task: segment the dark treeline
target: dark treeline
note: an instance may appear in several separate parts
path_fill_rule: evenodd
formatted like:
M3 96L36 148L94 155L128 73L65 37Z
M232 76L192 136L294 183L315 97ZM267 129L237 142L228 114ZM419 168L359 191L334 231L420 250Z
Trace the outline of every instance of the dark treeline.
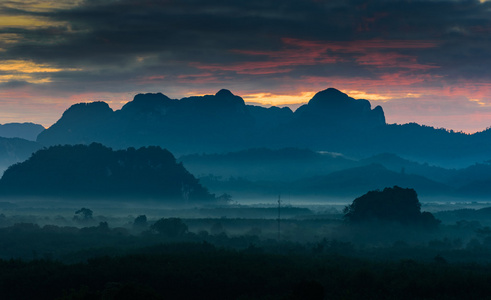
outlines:
M111 224L114 218L101 216L85 206L74 211L73 218L45 217L44 225L28 222L15 222L20 217L0 215L0 293L4 299L308 299L486 299L491 291L491 229L471 219L439 224L432 214L421 212L421 205L414 190L395 187L377 191L373 191L355 199L343 214L332 211L317 212L293 207L285 208L286 215L279 219L271 217L262 219L217 217L213 218L189 218L167 217L149 218L145 215L126 217L117 227ZM228 213L233 206L215 207L216 213ZM263 207L263 213L270 214L271 208Z
M474 221L460 221L453 224L421 224L420 204L414 190L395 188L372 192L356 199L346 210L345 215L309 214L279 220L282 229L278 232L277 219L217 218L198 218L184 219L173 217L150 219L143 215L128 219L123 226L114 227L90 209L85 207L75 211L70 225L23 223L8 224L19 217L0 215L0 293L4 299L295 299L486 299L491 291L491 229ZM413 211L409 219L390 210L385 214L375 211L369 214L366 207L357 202L379 202L378 206ZM388 194L401 196L401 201L394 204L386 199Z
M277 220L271 219L215 218L195 219L163 218L156 220L149 220L144 215L134 218L133 222L124 226L114 227L107 222L96 222L81 218L77 220L79 226L38 225L33 223L18 223L0 228L0 238L2 242L0 249L0 260L13 258L27 260L44 258L69 263L84 261L91 257L103 255L122 255L130 253L136 249L161 243L171 244L184 242L197 243L206 242L219 247L238 250L253 249L262 253L285 254L341 254L355 257L379 260L413 259L419 261L432 261L438 254L450 263L464 262L491 263L491 229L476 222L462 221L449 225L441 225L436 229L429 230L418 226L409 226L392 222L368 222L357 224L350 224L338 219L321 218L315 219L286 219L281 221L280 237L277 230Z
M128 255L95 257L81 263L67 264L45 259L27 262L16 260L0 260L0 289L3 299L286 299L487 299L491 291L491 265L447 264L441 257L432 262L417 262L413 260L389 261L375 261L338 255L314 254L288 254L262 253L253 247L239 251L220 248L207 243L180 243L171 245L157 245L139 249Z

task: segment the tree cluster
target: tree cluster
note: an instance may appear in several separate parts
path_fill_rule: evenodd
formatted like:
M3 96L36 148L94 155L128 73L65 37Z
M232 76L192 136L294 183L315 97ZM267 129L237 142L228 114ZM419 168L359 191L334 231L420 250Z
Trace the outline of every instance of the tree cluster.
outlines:
M386 188L382 191L371 191L362 196L357 198L349 205L344 208L344 218L351 223L357 223L369 221L384 221L395 222L407 225L420 225L426 227L432 228L436 227L439 223L430 212L421 212L421 205L418 199L415 189L395 187L391 188Z

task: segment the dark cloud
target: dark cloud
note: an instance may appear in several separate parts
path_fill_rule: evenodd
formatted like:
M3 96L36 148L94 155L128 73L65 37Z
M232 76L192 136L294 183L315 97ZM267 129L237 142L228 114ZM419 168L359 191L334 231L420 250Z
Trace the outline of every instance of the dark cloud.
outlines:
M464 88L473 81L483 82L491 80L491 57L488 53L491 48L491 2L449 0L427 1L357 1L288 0L280 1L248 0L240 1L189 1L125 0L115 1L87 0L78 5L39 10L11 2L0 3L0 14L6 16L22 16L42 20L36 25L0 26L0 38L1 60L23 60L56 67L64 70L31 75L46 78L44 86L58 90L120 92L155 88L170 89L236 87L249 91L288 89L317 88L323 85L345 83L346 88L352 88L357 80L361 88L371 92L383 93L381 86L386 85L386 91L426 89L437 88L457 84ZM0 77L0 82L12 81L11 87L20 86L19 81L29 81L29 76Z

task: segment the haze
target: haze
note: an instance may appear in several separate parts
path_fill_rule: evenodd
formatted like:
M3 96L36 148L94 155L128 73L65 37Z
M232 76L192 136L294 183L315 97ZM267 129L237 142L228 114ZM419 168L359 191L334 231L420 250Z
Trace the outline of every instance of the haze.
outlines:
M390 0L178 1L149 0L4 0L0 2L0 254L0 296L10 299L488 299L491 292L491 149L491 1L479 0Z

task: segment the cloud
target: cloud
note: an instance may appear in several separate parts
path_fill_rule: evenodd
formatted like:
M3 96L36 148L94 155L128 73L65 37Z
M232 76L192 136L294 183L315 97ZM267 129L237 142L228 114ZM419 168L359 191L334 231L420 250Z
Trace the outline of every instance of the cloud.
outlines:
M312 93L330 86L370 97L386 106L407 99L408 103L426 101L424 97L414 98L407 96L413 94L433 96L437 95L460 100L448 101L437 97L434 104L462 109L465 113L476 114L477 110L464 110L469 99L478 99L473 104L484 108L490 102L487 82L491 82L490 32L491 34L490 2L442 0L418 1L363 1L359 0L309 1L300 0L268 1L261 0L237 1L86 0L82 1L26 0L8 0L0 2L0 86L20 95L30 95L30 101L39 101L55 122L60 113L60 103L71 104L70 95L98 98L96 94L126 95L135 92L161 91L177 98L192 92L199 94L229 88L241 95L262 95L261 102L278 103L278 95L295 98L304 93ZM449 111L441 109L442 117Z
M295 106L299 104L303 104L308 102L315 94L315 92L303 92L295 94L283 94L263 93L259 93L245 94L241 96L246 103L254 105L258 104L264 106Z

